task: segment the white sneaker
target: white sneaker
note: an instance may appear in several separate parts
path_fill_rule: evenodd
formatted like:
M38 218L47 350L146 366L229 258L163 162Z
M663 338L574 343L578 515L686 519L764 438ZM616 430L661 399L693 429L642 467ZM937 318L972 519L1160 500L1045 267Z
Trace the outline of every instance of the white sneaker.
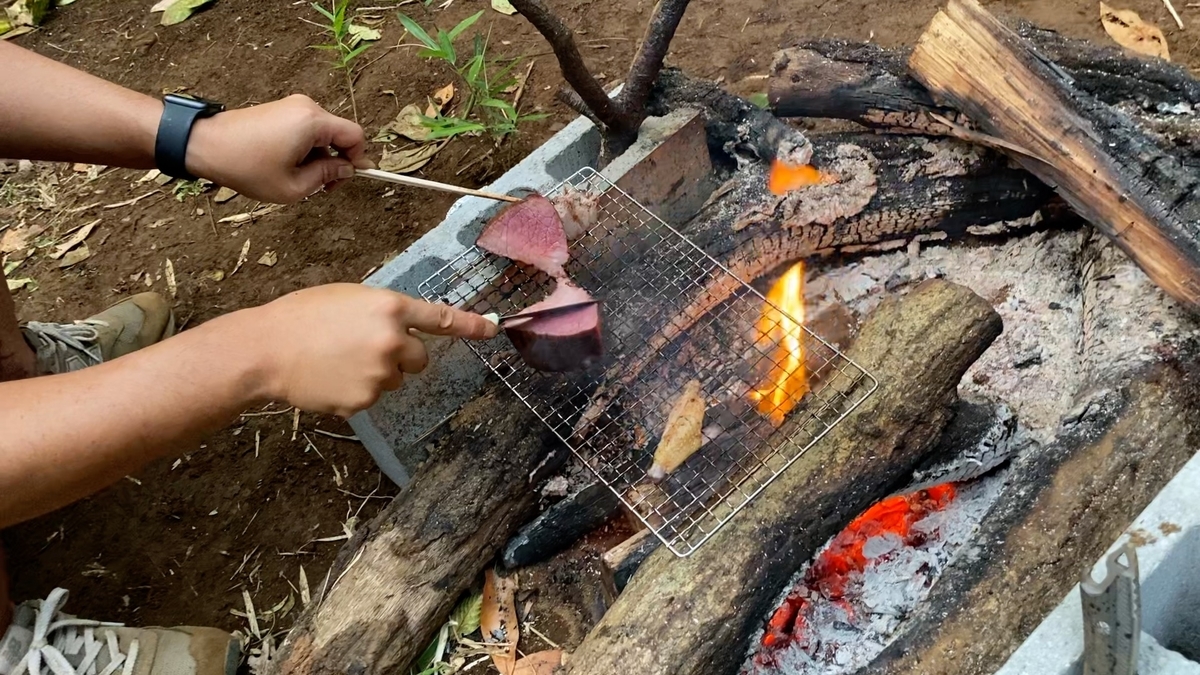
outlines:
M56 588L45 600L28 602L16 607L12 624L0 640L0 675L235 675L240 658L240 643L228 633L214 628L185 627L169 628L126 628L121 624L79 619L59 612L68 595L66 589Z

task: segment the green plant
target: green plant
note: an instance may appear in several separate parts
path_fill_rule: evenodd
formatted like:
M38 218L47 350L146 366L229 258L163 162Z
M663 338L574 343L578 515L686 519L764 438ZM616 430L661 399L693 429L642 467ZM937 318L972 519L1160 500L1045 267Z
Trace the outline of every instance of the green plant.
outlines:
M371 46L369 42L356 39L351 29L351 22L346 19L346 13L350 0L331 0L331 9L327 10L316 2L311 3L313 8L320 13L327 23L320 26L331 37L331 43L312 46L313 48L335 52L334 63L335 68L342 70L344 74L355 120L359 120L353 84L353 61Z
M422 57L441 60L453 68L467 89L467 98L457 115L422 116L422 124L431 130L430 139L447 138L463 134L486 131L500 137L516 132L520 123L545 118L545 114L521 115L513 104L501 98L505 90L517 83L511 72L521 59L514 59L494 73L490 73L487 52L487 40L477 33L473 39L471 56L461 67L458 63L459 57L453 43L485 13L481 11L464 19L447 32L437 28L436 35L431 35L414 20L400 12L398 16L404 28L424 46L417 54Z
M180 180L173 188L173 193L177 201L182 202L188 199L199 195L203 193L212 182L203 179L195 180Z

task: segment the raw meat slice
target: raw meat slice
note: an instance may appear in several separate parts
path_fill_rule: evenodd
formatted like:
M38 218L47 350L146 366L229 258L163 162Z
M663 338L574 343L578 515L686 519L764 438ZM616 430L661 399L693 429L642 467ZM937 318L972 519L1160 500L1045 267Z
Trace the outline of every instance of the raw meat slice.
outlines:
M548 372L560 372L584 368L603 354L599 305L593 304L559 314L535 317L510 319L503 324L505 333L529 367ZM562 279L550 297L523 310L530 312L590 301L592 297L585 291Z
M497 255L531 265L556 278L565 278L563 266L568 260L568 247L563 223L553 204L543 196L535 194L506 208L485 227L476 242L478 246Z

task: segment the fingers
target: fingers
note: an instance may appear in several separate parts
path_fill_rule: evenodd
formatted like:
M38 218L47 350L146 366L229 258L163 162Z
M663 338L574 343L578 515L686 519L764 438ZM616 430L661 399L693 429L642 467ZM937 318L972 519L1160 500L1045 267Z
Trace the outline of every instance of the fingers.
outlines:
M341 158L328 157L305 163L298 167L296 177L296 200L302 199L324 187L353 177L355 170L354 166L346 160Z
M340 155L348 160L357 168L374 168L374 163L365 157L366 149L365 132L361 126L349 120L322 111L316 120L317 128L314 134L317 146L330 146L336 149Z
M407 325L430 335L452 336L470 339L486 339L496 336L498 328L492 322L480 315L456 309L447 305L439 305L413 300L406 309Z
M405 373L416 374L422 372L428 364L428 355L424 343L419 339L410 335L404 335L397 356L399 364L399 370Z

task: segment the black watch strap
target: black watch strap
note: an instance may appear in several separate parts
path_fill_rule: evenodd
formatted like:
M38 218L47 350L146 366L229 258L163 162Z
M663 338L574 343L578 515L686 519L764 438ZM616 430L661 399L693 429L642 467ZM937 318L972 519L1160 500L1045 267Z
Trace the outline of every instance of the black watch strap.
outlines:
M188 143L193 125L197 119L213 116L226 108L221 104L198 98L170 94L164 97L164 107L157 133L155 145L155 162L158 169L163 173L175 178L190 180L196 179L186 170L186 160Z

